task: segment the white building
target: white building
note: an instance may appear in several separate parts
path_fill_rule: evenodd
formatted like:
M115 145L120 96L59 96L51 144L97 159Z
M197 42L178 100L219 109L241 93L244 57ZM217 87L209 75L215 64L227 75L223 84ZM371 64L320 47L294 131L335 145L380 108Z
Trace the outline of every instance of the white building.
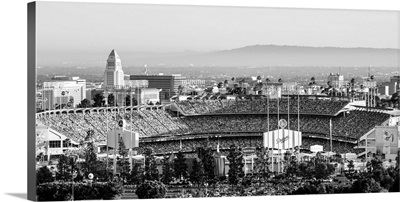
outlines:
M70 103L71 107L76 107L82 100L86 98L86 79L79 79L79 77L73 77L68 80L61 80L46 82L43 83L43 89L42 93L44 102L43 101L42 109L55 109L55 107L60 105L64 107Z
M335 74L331 73L330 74L328 77L328 83L329 81L331 85L335 88L341 88L346 87L346 86L348 82L344 80L344 76L339 74L340 73Z
M36 150L36 154L37 156L40 152L41 153L46 156L47 156L47 160L51 159L51 156L58 156L63 154L68 150L75 150L79 144L73 140L69 139L71 141L66 141L68 138L64 135L48 127L40 124L36 126L36 143L37 145Z
M119 56L116 52L115 50L112 50L107 60L106 71L105 69L104 76L104 86L107 87L113 87L124 86L124 73L122 69L121 60Z

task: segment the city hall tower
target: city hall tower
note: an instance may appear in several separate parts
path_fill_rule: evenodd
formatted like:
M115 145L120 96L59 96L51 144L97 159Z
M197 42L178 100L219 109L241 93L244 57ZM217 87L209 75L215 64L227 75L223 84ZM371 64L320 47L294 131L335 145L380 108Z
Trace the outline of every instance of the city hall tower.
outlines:
M116 88L124 86L124 73L122 69L121 60L119 56L115 50L113 49L109 55L107 61L106 69L104 73L104 85Z

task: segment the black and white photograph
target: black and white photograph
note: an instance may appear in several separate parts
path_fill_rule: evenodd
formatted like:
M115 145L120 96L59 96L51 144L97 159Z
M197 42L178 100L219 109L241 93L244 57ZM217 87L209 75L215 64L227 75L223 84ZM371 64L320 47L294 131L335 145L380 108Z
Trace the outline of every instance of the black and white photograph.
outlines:
M117 3L53 2L38 2L28 3L28 15L34 16L28 25L28 50L34 63L27 67L34 72L31 90L34 109L34 131L28 132L28 144L35 145L27 162L35 162L32 168L35 201L103 200L240 197L266 196L265 200L274 200L273 196L292 195L360 194L400 192L400 66L400 11L341 9L245 7L227 6L133 4Z

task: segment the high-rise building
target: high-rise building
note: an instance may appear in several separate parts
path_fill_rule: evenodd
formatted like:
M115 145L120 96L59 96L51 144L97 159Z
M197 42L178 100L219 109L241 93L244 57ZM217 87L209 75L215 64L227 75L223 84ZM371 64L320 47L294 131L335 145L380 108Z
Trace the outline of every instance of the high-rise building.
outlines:
M335 88L341 88L346 87L346 85L348 82L344 80L344 76L339 74L339 73L336 74L330 73L330 75L328 75L328 82L330 82L330 85L334 87Z
M112 50L108 57L107 62L106 69L104 73L104 83L105 87L118 88L124 86L124 73L122 69L121 60L119 56L116 52L115 50Z
M184 77L179 74L175 74L173 75L131 75L130 78L132 80L148 80L148 88L152 88L161 89L160 94L160 99L163 100L167 100L172 96L176 95L178 91L178 87L183 84L186 79L186 77Z

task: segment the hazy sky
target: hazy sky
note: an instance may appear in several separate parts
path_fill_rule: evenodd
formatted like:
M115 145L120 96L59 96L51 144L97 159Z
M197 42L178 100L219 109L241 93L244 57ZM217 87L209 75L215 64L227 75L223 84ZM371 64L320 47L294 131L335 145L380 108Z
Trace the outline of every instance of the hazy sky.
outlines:
M206 51L232 49L250 45L264 44L312 46L398 48L399 44L399 13L392 11L365 11L298 9L239 8L233 7L180 6L88 3L71 3L37 2L37 46L39 52L74 52L78 51L87 52L108 52L112 49L123 51L177 52L186 50L199 51Z

